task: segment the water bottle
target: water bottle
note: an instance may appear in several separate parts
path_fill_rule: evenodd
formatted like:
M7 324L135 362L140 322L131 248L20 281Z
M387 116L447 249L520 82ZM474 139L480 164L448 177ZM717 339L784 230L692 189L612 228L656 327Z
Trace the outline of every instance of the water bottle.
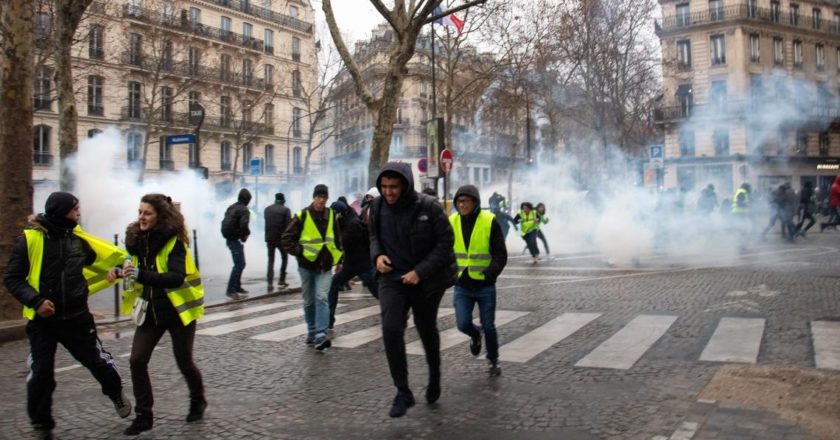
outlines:
M134 289L135 284L136 272L132 272L131 276L125 276L123 279L123 287L125 291L130 291ZM126 255L124 262L123 268L131 265L132 260L130 255Z

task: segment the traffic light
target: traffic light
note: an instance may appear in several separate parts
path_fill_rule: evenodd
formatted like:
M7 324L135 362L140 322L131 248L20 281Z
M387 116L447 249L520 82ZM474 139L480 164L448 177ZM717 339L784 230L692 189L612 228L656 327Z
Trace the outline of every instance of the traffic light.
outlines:
M533 165L534 161L534 158L532 156L528 156L526 160L526 164L529 165Z

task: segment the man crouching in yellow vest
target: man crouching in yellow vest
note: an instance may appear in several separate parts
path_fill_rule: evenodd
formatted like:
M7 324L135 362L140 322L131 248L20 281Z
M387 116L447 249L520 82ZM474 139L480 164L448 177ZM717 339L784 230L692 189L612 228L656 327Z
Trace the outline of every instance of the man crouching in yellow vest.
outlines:
M103 240L86 233L78 226L80 215L79 200L67 192L54 192L47 199L44 213L29 218L29 223L13 249L5 275L5 285L14 297L24 305L24 316L29 319L26 329L31 349L28 361L30 372L27 378L27 407L30 420L37 437L50 439L55 425L51 410L53 392L56 386L54 375L54 363L57 344L61 343L77 360L89 370L101 385L102 392L112 400L119 416L125 418L131 413L131 403L123 394L122 380L112 356L104 350L97 336L95 323L88 307L88 296L111 285L106 278L110 268L122 261L125 252Z
M507 263L507 254L504 236L500 225L495 219L495 215L480 208L480 197L478 189L472 185L464 185L457 190L454 200L458 211L449 217L454 233L454 248L458 269L458 277L455 284L453 300L458 330L471 337L470 351L473 356L478 356L481 351L482 331L485 337L487 358L489 363L488 373L493 377L502 374L498 362L498 340L495 325L496 293L495 281ZM473 309L477 303L481 327L476 326L472 321Z

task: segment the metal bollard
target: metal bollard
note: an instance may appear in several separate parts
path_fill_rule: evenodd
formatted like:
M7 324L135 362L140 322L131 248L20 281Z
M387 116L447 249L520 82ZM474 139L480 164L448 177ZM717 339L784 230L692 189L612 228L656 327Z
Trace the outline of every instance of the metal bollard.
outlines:
M114 320L119 319L120 313L120 283L118 282L114 284ZM118 247L118 234L114 234L114 244ZM115 338L119 338L119 333L117 333Z
M199 259L198 247L197 240L197 236L196 229L192 229L193 235L193 240L194 250L193 252L194 260L196 267L196 268L200 270Z

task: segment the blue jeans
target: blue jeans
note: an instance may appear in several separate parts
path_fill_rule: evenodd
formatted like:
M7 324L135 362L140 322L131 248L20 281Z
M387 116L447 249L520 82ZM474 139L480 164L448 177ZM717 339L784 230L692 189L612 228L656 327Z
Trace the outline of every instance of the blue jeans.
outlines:
M238 289L241 289L241 276L246 265L243 243L238 240L227 240L226 243L231 252L234 266L233 266L228 283L226 293L230 294L237 292Z
M456 314L457 329L473 338L480 335L479 327L473 324L472 317L473 307L478 303L479 317L484 335L487 354L487 359L493 361L498 359L498 339L495 324L496 296L496 285L486 286L476 290L466 289L456 284L454 291L453 303Z
M301 279L301 287L304 311L304 315L307 326L307 337L316 339L324 337L329 323L330 312L329 308L328 293L332 278L332 273L329 271L311 270L303 268L297 268Z

